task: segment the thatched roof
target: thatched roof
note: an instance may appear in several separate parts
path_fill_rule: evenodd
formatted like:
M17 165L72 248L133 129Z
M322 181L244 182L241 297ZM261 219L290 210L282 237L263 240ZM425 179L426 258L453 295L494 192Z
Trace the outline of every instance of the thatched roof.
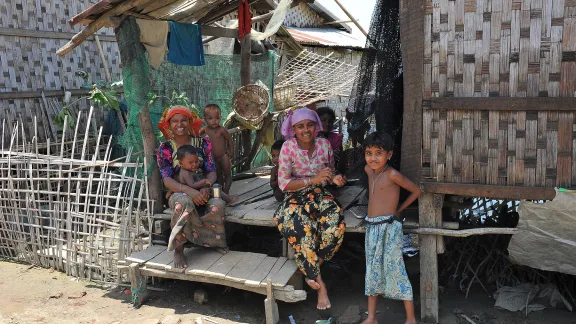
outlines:
M67 21L72 26L78 24L86 25L85 29L73 37L68 43L58 50L58 55L64 55L80 44L88 37L103 27L117 27L121 18L127 16L134 16L139 18L155 20L165 20L196 23L208 25L220 19L224 16L238 10L238 0L101 0ZM287 43L296 44L291 35L283 27L278 31L278 36L291 39ZM255 4L260 0L248 0L250 4ZM268 1L261 1L258 5L266 5ZM268 9L272 9L268 4Z

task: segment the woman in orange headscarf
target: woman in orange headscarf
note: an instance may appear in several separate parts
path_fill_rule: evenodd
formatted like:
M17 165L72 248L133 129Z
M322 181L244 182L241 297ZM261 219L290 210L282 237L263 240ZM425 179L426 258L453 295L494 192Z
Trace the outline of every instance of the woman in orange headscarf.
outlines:
M172 210L171 226L173 230L169 244L169 250L175 249L174 266L180 268L186 268L186 261L183 254L184 247L183 243L187 240L197 245L213 247L226 247L223 223L209 226L203 226L195 206L204 206L210 198L210 185L216 182L216 169L212 154L212 146L208 137L199 137L199 131L203 122L198 115L185 106L176 106L165 109L158 126L166 140L158 148L156 156L164 186L173 193L169 199L169 205ZM180 168L176 153L182 145L193 145L197 150L201 165L200 169L208 183L207 187L197 190L182 184L175 180Z

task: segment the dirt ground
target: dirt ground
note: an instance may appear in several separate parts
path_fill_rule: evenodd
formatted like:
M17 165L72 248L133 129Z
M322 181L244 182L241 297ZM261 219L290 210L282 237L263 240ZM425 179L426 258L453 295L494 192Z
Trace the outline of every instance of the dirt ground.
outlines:
M240 323L265 324L263 302L264 296L214 285L203 285L195 283L169 280L160 282L156 281L152 286L160 288L164 291L152 291L150 301L139 309L134 309L130 303L130 297L124 290L76 280L61 273L27 265L0 261L0 323L103 323L107 324L118 323L156 324L194 323L200 318L203 324L213 324ZM522 315L494 309L492 298L484 293L476 292L466 300L461 292L444 290L440 297L441 317L440 322L444 324L471 324L452 313L457 308L478 324L576 324L576 315L567 311L550 309L530 314L526 319ZM332 315L336 320L350 306L357 305L363 313L366 309L366 302L362 291L363 277L359 275L331 285ZM318 314L315 308L313 294L306 302L293 304L279 303L281 323L289 323L288 316L292 314L297 324L310 324L324 314ZM399 302L381 300L379 306L379 323L403 323L403 308ZM203 306L193 302L193 292L197 289L204 289L208 294L209 302ZM415 293L420 288L414 287Z

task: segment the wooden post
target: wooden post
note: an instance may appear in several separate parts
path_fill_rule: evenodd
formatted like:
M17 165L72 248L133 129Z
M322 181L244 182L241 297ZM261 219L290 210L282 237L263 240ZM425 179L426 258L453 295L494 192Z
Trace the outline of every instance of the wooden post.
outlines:
M250 84L251 66L251 35L247 33L240 42L241 46L241 68L240 72L241 76L241 82L242 86Z
M424 8L425 0L400 0L400 32L403 67L404 99L403 128L402 144L401 161L401 172L412 181L418 184L420 183L420 178L422 139L422 115L424 56Z
M140 271L140 267L138 263L132 263L129 267L129 274L131 282L131 290L133 305L135 308L139 308L146 301L148 297L147 282L147 278L141 275Z
M138 119L139 125L134 125L129 121L127 127L139 127L142 134L143 141L142 145L148 164L146 165L151 165L153 157L153 153L156 148L155 131L152 125L150 117L147 96L151 88L149 76L149 65L146 55L146 51L143 45L139 41L139 37L133 37L130 33L134 30L138 30L138 26L134 17L126 17L115 31L118 42L120 54L123 66L123 76L124 84L130 84L131 86L124 89L125 96L133 98L133 100L128 102L130 111L138 111L142 109L138 114ZM153 212L158 213L162 211L162 185L157 168L153 168L152 177L149 182L149 192L150 198L156 201ZM134 149L140 150L140 146ZM138 143L131 143L134 145L140 144Z
M423 322L438 323L438 312L439 308L438 293L438 270L437 247L437 236L433 235L419 235L420 259L420 280L421 318ZM441 208L437 208L438 202L443 197L440 195L436 195L428 193L423 193L419 199L419 224L420 228L435 228L437 223L436 217L437 213L441 213Z
M266 324L275 324L279 323L279 317L278 306L275 300L273 292L272 281L271 279L267 279L267 297L264 302L265 306Z
M107 82L110 83L112 82L112 78L109 70L106 58L104 54L102 46L98 35L94 35L95 39L100 58L101 58ZM124 118L121 112L122 111L116 111L121 127L123 133L126 131L126 127L124 122Z
M146 165L149 166L153 165L154 157L157 146L156 137L150 116L149 105L145 104L144 108L138 114L138 122L142 134L144 150L144 154L146 161ZM155 203L152 211L154 214L163 212L163 206L162 181L159 169L156 165L151 171L150 177L148 181L148 188L150 199L156 202ZM143 172L148 172L148 169Z

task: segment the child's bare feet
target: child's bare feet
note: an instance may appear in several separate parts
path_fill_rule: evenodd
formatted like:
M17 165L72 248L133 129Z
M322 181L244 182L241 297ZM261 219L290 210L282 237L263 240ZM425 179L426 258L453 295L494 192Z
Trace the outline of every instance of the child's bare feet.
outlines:
M174 267L176 268L183 269L187 267L187 262L183 253L183 249L176 249L174 253Z
M375 319L377 318L369 318L371 317L368 318L361 323L362 324L378 324L377 320Z

